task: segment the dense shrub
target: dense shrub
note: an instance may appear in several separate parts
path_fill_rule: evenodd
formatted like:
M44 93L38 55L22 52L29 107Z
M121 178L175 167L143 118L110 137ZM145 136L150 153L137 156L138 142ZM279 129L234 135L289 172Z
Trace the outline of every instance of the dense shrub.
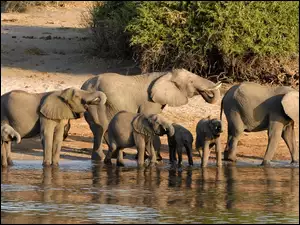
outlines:
M90 22L90 26L93 34L94 48L96 50L96 54L102 57L132 58L132 51L129 45L130 38L129 33L125 31L125 27L129 24L129 22L136 14L136 8L139 2L133 1L99 1L94 3L94 4L90 11L91 17Z
M222 1L170 1L138 2L132 1L130 2L104 2L102 6L95 7L94 24L102 24L94 26L101 28L96 35L101 35L101 48L114 54L127 55L133 50L138 56L143 71L156 71L166 70L172 67L182 67L199 74L213 78L242 81L247 80L256 80L280 83L290 80L299 80L298 74L299 30L299 2L271 1L240 1L236 2ZM130 47L127 45L130 37Z

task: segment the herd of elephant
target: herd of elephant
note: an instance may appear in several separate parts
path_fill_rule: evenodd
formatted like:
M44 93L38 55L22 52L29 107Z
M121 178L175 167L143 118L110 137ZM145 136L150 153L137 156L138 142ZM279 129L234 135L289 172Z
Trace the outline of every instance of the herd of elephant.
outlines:
M170 122L160 114L166 105L176 107L186 104L189 98L200 94L207 103L214 104L219 100L221 82L214 83L184 69L174 69L167 72L157 72L131 76L127 76L115 73L106 73L95 76L87 80L80 89L74 88L42 93L30 93L19 90L13 90L1 96L1 163L3 167L13 164L11 154L11 142L15 140L18 144L23 138L31 138L40 134L43 150L43 166L58 166L62 142L67 137L70 126L70 120L80 118L84 116L93 134L94 139L91 159L111 165L111 157L116 156L118 166L124 166L122 149L135 146L138 153L136 157L139 166L145 166L145 157L149 158L150 164L154 165L163 158L160 155L160 136L168 135L169 157L171 163L177 163L176 152L178 157L178 164L182 165L182 151L184 147L188 157L188 164L193 166L192 151L193 136L190 131L178 124ZM197 125L196 132L196 149L200 152L202 168L207 166L211 148L215 146L217 162L217 166L222 166L222 152L220 146L220 136L222 132L222 112L224 111L228 124L228 135L227 142L224 152L224 160L236 161L237 144L243 132L268 131L268 146L262 164L269 165L281 136L285 142L291 154L292 163L297 163L299 159L299 150L297 146L294 128L294 123L299 123L299 91L287 86L274 87L264 86L251 82L243 82L230 88L225 94L221 102L220 119L207 117L200 120ZM109 147L107 154L103 154L102 145L104 140Z

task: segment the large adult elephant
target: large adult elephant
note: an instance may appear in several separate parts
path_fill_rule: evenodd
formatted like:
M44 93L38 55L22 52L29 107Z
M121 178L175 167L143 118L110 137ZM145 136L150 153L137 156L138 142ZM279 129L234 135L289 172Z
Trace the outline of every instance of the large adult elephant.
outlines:
M84 115L94 135L94 141L92 159L97 160L104 160L104 155L102 148L102 141L104 136L106 143L107 139L105 133L110 121L116 113L123 110L135 113L142 113L147 115L160 113L167 104L170 106L180 106L186 104L189 98L199 94L209 103L215 103L220 97L220 89L221 83L216 84L184 69L175 69L168 72L157 72L131 76L127 76L115 73L104 73L89 79L82 85L81 89L86 90L96 90L104 92L107 97L107 101L105 105L89 106L88 111Z
M299 161L299 149L296 145L296 141L294 129L294 122L299 123L299 92L292 88L285 86L275 87L263 86L259 84L251 82L245 82L240 84L232 86L225 94L222 100L220 119L222 119L222 114L223 108L228 122L228 135L226 148L224 152L224 160L236 161L236 157L237 145L241 135L244 131L249 132L256 132L266 130L268 130L268 146L262 164L269 165L281 136L289 149L293 163Z
M1 126L8 123L14 130L20 134L21 138L30 138L40 134L41 136L44 153L43 165L58 165L61 147L63 139L67 137L67 133L70 128L69 120L82 117L89 105L105 104L106 100L105 94L99 91L88 91L72 88L68 88L64 90L59 91L40 93L30 93L19 90L15 90L7 93L1 96ZM7 150L7 164L12 166L11 151L11 141L3 143L6 146L0 146ZM7 166L5 162L3 166Z

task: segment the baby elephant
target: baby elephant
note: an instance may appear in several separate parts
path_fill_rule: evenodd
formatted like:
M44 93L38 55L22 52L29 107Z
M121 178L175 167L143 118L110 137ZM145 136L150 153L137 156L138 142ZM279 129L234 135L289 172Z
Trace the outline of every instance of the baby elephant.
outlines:
M170 137L174 135L174 128L170 122L163 118L159 115L155 114L148 116L143 115L145 114L134 113L123 111L121 111L114 116L110 123L108 127L108 140L109 150L104 161L107 164L111 164L111 159L112 155L115 151L119 152L117 159L117 166L124 166L123 158L123 154L120 150L131 147L136 146L138 153L138 166L140 167L144 165L144 159L145 151L147 150L150 156L151 165L156 162L156 155L154 147L154 143L155 136L162 136L167 133Z
M196 142L196 149L199 153L200 154L202 167L206 167L208 162L210 151L210 150L214 145L215 147L216 154L217 160L217 166L221 167L222 165L221 153L220 146L220 140L219 138L221 133L223 132L222 127L222 123L220 120L216 119L211 119L210 116L208 117L200 120L197 125L196 128L196 135L197 133ZM202 155L200 151L201 150L203 151Z
M172 124L175 130L175 135L171 136L168 135L169 155L170 162L173 163L177 160L176 157L176 151L178 155L178 165L180 166L182 163L182 148L185 147L188 157L188 161L191 166L193 165L192 152L193 134L192 136L191 132L179 124L174 123Z
M19 133L14 130L11 126L7 124L3 124L2 126L1 124L1 163L3 167L7 167L8 164L12 164L11 163L7 157L8 152L6 151L10 150L6 148L6 143L14 141L17 143L18 143L21 141L21 137Z

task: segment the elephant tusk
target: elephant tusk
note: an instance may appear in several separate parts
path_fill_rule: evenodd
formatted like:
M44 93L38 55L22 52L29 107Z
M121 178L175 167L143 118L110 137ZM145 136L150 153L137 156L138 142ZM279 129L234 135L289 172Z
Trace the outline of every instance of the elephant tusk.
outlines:
M218 89L222 86L222 82L220 81L216 83L214 87L207 89L205 90L208 91L212 91Z

